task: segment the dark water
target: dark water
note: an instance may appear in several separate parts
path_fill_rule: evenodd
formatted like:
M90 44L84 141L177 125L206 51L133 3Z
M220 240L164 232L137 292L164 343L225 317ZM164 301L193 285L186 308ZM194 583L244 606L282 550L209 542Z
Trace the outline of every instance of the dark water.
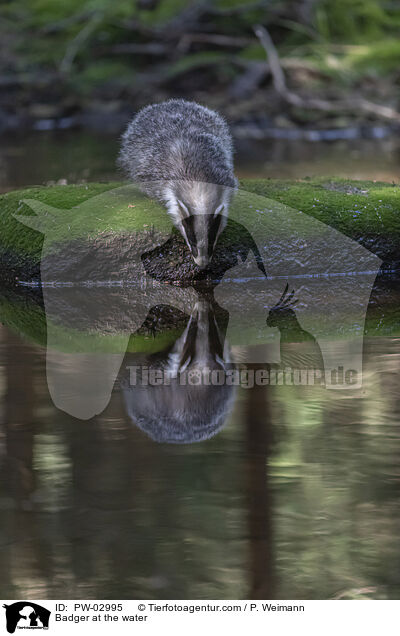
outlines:
M85 422L56 409L50 397L46 375L46 351L5 326L0 327L0 572L0 595L4 598L107 598L217 599L248 598L399 598L400 588L400 440L399 423L400 337L394 324L388 334L364 338L363 388L357 391L335 391L316 386L258 386L238 389L232 412L218 434L205 441L183 445L156 443L131 421L118 383L104 412ZM42 136L38 141L2 146L2 157L8 159L1 180L2 189L66 178L70 181L112 178L116 143L80 137L79 144L66 136L58 148L51 137ZM312 164L320 172L372 177L372 163L357 163L352 173L325 149L328 163ZM282 149L282 175L300 176L300 148L289 160ZM244 175L252 169L244 153L239 161ZM393 291L390 302L397 308L399 295ZM386 153L387 177L394 171ZM382 163L375 178L382 178ZM263 174L263 169L254 169L252 174ZM314 146L317 157L324 152Z
M394 135L381 140L341 140L330 143L317 143L301 141L268 140L260 141L237 140L236 166L239 176L247 177L302 178L306 176L340 176L357 179L373 179L387 181L398 181L400 169L400 140ZM121 175L116 171L115 160L118 150L118 135L99 136L91 133L58 131L52 132L31 133L27 136L12 136L0 138L0 192L22 186L52 183L62 180L72 183L101 180L121 180Z
M372 340L366 343L364 393L354 397L315 387L268 387L240 388L234 409L224 429L211 440L189 445L156 444L128 419L119 390L115 390L106 411L87 422L74 419L52 406L46 383L44 349L32 346L4 327L0 331L1 423L0 452L1 470L1 597L6 598L317 598L398 598L400 591L400 549L398 538L400 523L399 402L400 338Z

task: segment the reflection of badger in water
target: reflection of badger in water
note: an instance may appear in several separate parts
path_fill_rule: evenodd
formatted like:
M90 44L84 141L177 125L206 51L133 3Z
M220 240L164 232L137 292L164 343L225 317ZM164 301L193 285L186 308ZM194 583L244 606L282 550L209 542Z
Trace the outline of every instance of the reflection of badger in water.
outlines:
M220 115L196 103L178 99L173 99L162 103L150 105L141 110L130 123L123 137L119 162L131 179L141 187L148 195L157 199L165 205L172 221L183 237L196 264L201 268L205 268L210 260L219 236L226 224L231 195L236 185L233 169L232 142L228 127Z
M234 387L228 386L224 380L225 370L230 361L229 347L225 342L225 333L228 315L211 300L202 297L196 304L181 335L171 347L156 354L140 357L136 354L131 354L126 357L127 368L135 368L134 381L132 383L132 371L128 372L121 382L127 413L137 426L157 442L178 443L190 443L208 439L216 434L223 426L233 405ZM156 386L143 384L145 370L160 372L160 384ZM218 384L209 381L212 371L218 372ZM176 310L176 321L179 322L184 315ZM160 307L159 311L172 309Z

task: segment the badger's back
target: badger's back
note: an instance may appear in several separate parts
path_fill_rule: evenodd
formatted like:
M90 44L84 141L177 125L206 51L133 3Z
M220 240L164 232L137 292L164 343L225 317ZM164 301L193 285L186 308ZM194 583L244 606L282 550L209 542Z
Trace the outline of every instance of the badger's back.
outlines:
M201 181L234 187L236 182L233 174L232 141L227 124L220 115L194 102L173 99L162 103L148 106L141 110L134 118L123 135L119 163L132 180L140 184L176 180L185 180Z

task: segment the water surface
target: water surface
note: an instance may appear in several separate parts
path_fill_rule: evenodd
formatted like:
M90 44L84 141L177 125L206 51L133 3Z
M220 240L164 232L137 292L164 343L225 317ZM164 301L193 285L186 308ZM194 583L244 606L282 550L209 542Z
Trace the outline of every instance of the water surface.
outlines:
M187 445L156 444L128 419L120 391L116 389L105 412L89 421L79 421L56 409L49 398L45 373L45 350L27 343L5 327L0 328L1 427L0 448L1 483L1 597L6 598L221 598L398 598L400 587L399 416L400 338L372 339L366 343L364 389L355 396L316 387L240 387L232 414L221 433L206 441Z
M4 326L0 326L0 570L0 595L4 598L206 599L259 598L282 599L347 598L399 598L400 588L400 448L399 417L400 341L394 324L387 334L364 338L363 389L335 391L316 386L272 386L238 387L232 410L221 431L210 439L192 444L156 443L131 420L118 382L106 410L88 421L79 420L55 408L47 387L45 349ZM44 133L14 142L4 141L0 151L0 186L2 191L27 184L119 178L114 169L117 140L72 133L59 136ZM243 144L237 161L242 176L299 177L317 173L392 180L399 162L396 145L350 145ZM396 282L389 282L389 307L398 307L399 296Z
M268 139L260 141L237 139L236 144L236 155L235 160L237 172L240 177L303 178L309 176L339 176L356 179L373 179L387 181L398 181L400 165L400 141L395 135L381 140L338 140L334 142L289 141ZM61 180L70 183L93 181L122 180L122 175L116 170L115 161L119 144L118 134L101 135L88 132L72 131L55 131L30 133L18 136L5 136L0 139L0 192L18 187L51 183Z

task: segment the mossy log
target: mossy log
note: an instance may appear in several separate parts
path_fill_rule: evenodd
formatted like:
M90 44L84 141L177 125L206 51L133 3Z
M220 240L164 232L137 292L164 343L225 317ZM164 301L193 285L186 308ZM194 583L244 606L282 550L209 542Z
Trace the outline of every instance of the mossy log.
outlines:
M295 258L288 259L285 247L297 226L309 253L315 251L316 257L310 276L329 276L335 269L330 264L334 259L337 273L352 276L354 262L359 263L359 273L368 269L368 254L376 255L383 263L363 327L369 334L396 333L399 329L398 313L382 280L382 272L396 272L400 264L400 187L394 184L327 179L299 181L267 180L243 180L226 230L220 238L217 251L207 272L196 267L180 234L174 230L163 208L137 191L117 183L38 187L8 193L0 197L0 252L2 292L0 300L0 320L23 332L36 342L45 343L46 325L40 283L96 285L89 294L94 298L89 312L77 316L76 307L85 305L85 292L77 299L74 294L52 290L52 313L46 308L47 325L51 321L63 350L77 349L85 331L85 350L115 351L121 334L136 333L129 345L133 351L157 351L178 337L176 315L169 325L164 311L161 320L146 326L150 308L160 304L158 289L145 291L146 307L134 291L135 285L140 284L138 262L148 278L157 284L178 283L183 289L177 293L172 285L163 288L164 301L181 312L182 322L194 303L192 288L209 283L216 292L216 301L229 309L235 344L263 344L265 339L256 317L241 328L243 309L249 316L273 303L286 282L277 279L296 277L299 267ZM314 285L315 327L323 321L329 334L335 331L330 322L335 293ZM268 300L251 284L252 278L264 279L258 260L260 254L272 263L276 287ZM349 249L350 240L338 255L331 241L330 227L365 249ZM350 325L352 309L345 299L354 297L354 284L345 282L341 287L343 294L340 309ZM229 303L223 287L216 284L231 271L237 276L230 288ZM114 284L133 283L133 288L115 292ZM374 272L367 272L367 290L375 276Z
M166 231L172 226L160 205L137 194L131 208L123 200L123 207L93 209L85 217L74 215L74 210L95 197L119 188L119 183L91 184L82 185L36 187L10 192L0 196L0 280L11 283L20 280L39 280L40 263L42 256L43 234L20 223L16 216L33 215L32 206L25 201L33 201L63 211L64 223L57 229L56 238L72 240L93 239L106 235L108 240L129 232L144 232L151 226L154 231ZM397 269L400 265L400 185L367 181L353 181L342 179L319 178L296 181L268 179L245 179L239 184L246 192L265 197L300 211L326 224L358 242L380 258L389 269ZM180 241L170 245L175 278L179 278L176 268L186 258L190 259L184 244ZM193 280L197 272L193 269L188 277ZM176 247L178 252L172 253Z

